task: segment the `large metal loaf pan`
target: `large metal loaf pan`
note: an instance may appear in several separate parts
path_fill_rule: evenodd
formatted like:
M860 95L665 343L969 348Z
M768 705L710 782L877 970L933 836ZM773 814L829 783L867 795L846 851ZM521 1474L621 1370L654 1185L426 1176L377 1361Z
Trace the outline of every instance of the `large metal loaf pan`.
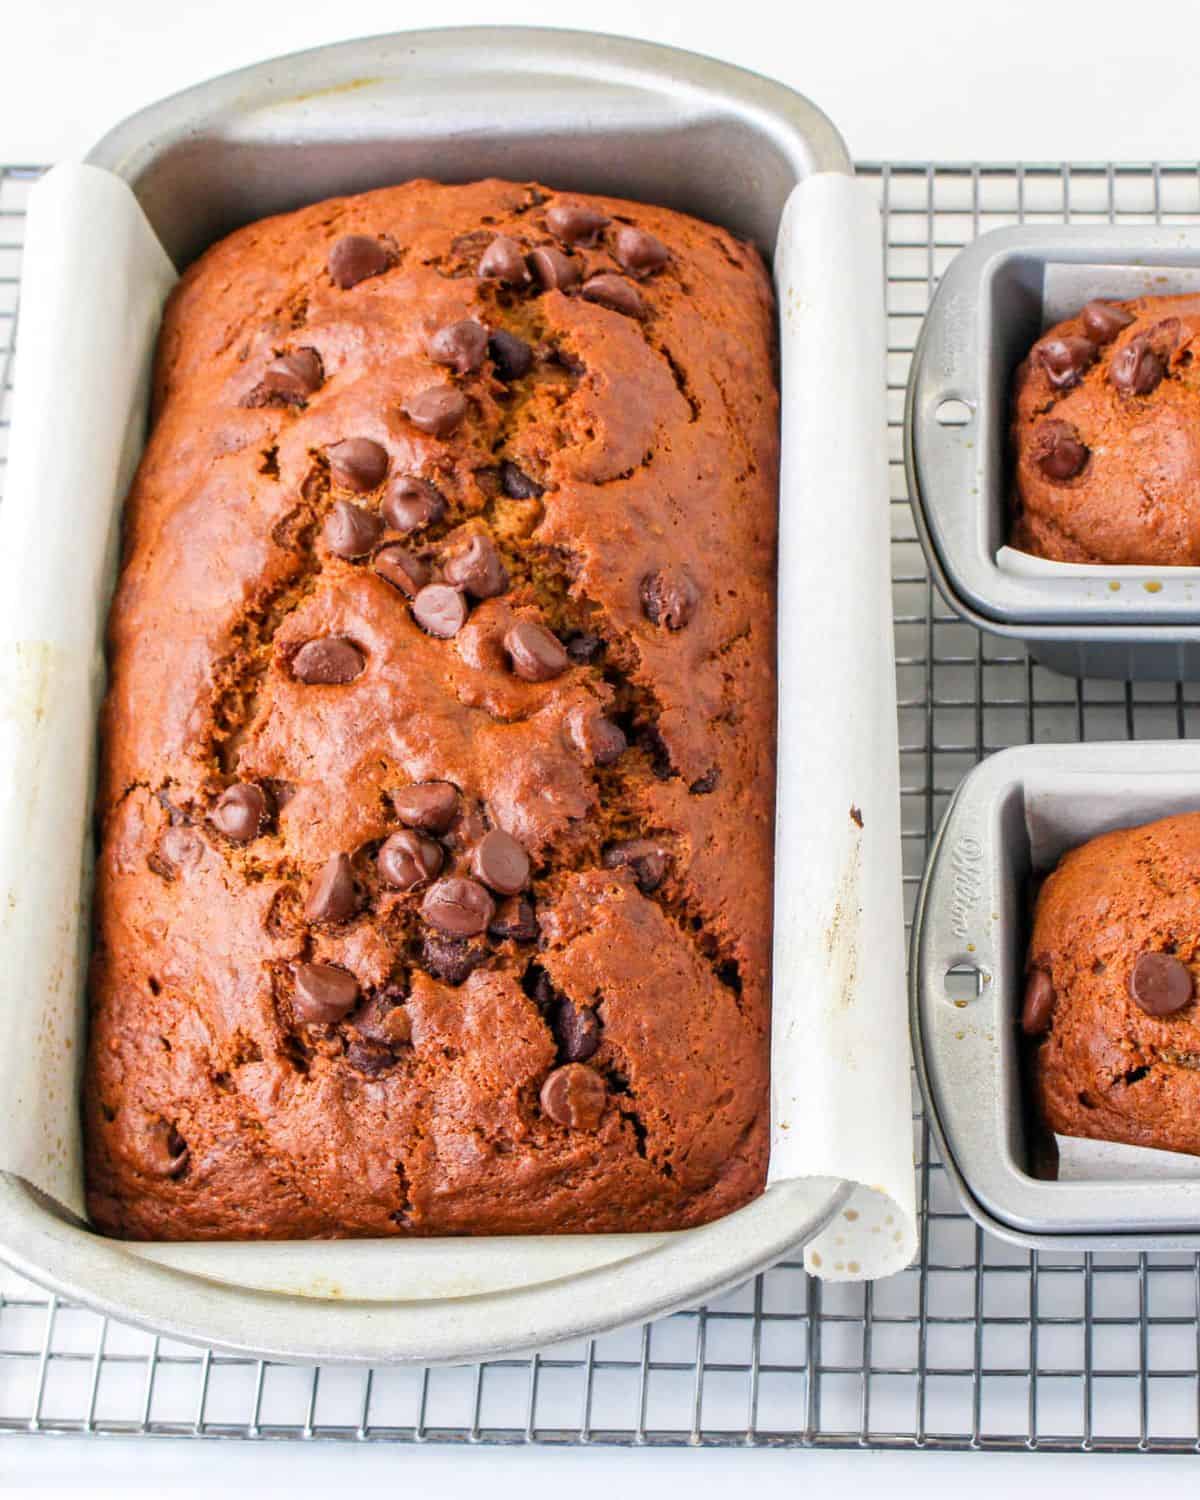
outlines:
M1050 1250L1200 1250L1200 1187L1194 1157L1168 1157L1164 1175L1101 1170L1088 1180L1041 1180L1033 1175L1022 1086L1019 1021L1024 990L1029 880L1047 870L1034 867L1029 828L1032 818L1047 868L1064 852L1107 830L1144 823L1169 814L1200 809L1200 746L1172 741L1025 746L1000 752L974 769L959 786L933 843L916 910L910 956L911 1023L918 1075L943 1162L968 1211L990 1231L1023 1245ZM974 997L948 994L948 971L974 970Z
M995 558L1008 529L1010 392L1014 370L1034 342L1066 309L1047 306L1048 278L1077 289L1077 307L1091 299L1195 291L1200 273L1200 233L1192 226L1058 226L999 229L985 234L957 255L939 283L912 360L906 408L906 466L917 527L934 579L954 610L982 630L1023 641L1037 660L1054 670L1077 676L1171 680L1200 678L1200 581L1189 568L1173 578L1170 567L1147 578L1064 574L1022 578L1001 568Z
M488 29L396 35L331 47L252 67L166 100L123 123L99 143L87 160L125 179L178 267L239 224L330 195L426 176L463 181L494 174L658 202L719 221L771 252L785 200L798 182L817 172L850 172L846 151L826 117L790 90L736 69L677 51L581 33ZM64 1295L171 1335L274 1357L315 1361L442 1362L513 1352L635 1321L710 1297L755 1273L818 1232L843 1204L850 1188L830 1178L784 1183L718 1223L678 1234L457 1241L135 1246L104 1239L69 1217L15 1176L0 1174L0 1253L20 1270Z

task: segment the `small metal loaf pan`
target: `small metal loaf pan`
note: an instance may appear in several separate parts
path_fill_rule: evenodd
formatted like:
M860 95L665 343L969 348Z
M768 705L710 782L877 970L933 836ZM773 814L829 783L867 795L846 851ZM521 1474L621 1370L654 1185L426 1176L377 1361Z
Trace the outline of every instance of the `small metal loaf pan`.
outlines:
M424 176L457 182L495 175L659 203L716 221L772 253L785 202L795 185L818 172L852 172L844 146L828 119L792 90L736 68L676 50L585 33L488 28L401 34L336 45L258 65L182 93L133 116L101 140L87 160L127 181L178 268L239 225L313 201ZM371 1363L448 1362L499 1355L601 1331L703 1301L745 1280L819 1232L844 1204L850 1185L819 1178L776 1184L746 1208L702 1228L673 1234L537 1237L522 1240L305 1242L253 1246L254 1278L223 1270L238 1246L136 1246L105 1239L70 1219L18 1177L0 1173L0 1253L19 1270L70 1298L166 1334L277 1359Z
M1173 680L1200 678L1200 579L1164 570L1151 578L1069 574L1022 578L999 567L995 555L1007 537L1010 481L1009 432L1011 384L1016 367L1044 330L1091 299L1195 291L1200 283L1200 230L1181 226L1063 226L995 229L958 253L939 283L912 359L906 406L905 452L908 483L916 524L932 574L953 610L982 630L1023 641L1035 659L1053 670L1076 676Z
M968 1212L989 1231L1028 1247L1051 1250L1200 1250L1200 1164L1195 1157L1140 1153L1137 1164L1089 1169L1087 1180L1043 1180L1033 1176L1018 1022L1024 994L1030 879L1048 872L1062 853L1108 830L1200 808L1200 745L1170 741L1022 746L1000 752L976 767L960 784L934 840L917 904L910 955L910 1016L918 1077L942 1160ZM974 996L953 998L946 988L949 971L974 971ZM1140 1167L1154 1157L1154 1175Z

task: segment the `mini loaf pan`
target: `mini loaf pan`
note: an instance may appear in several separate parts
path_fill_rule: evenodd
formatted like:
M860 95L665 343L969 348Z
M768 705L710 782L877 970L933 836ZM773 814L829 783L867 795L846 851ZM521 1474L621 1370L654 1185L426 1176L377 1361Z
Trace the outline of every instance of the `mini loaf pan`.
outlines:
M943 1164L970 1215L992 1232L1027 1247L1057 1250L1200 1250L1200 1189L1196 1158L1154 1152L1155 1174L1100 1169L1085 1180L1042 1180L1030 1171L1037 1138L1028 1126L1019 1022L1024 995L1030 880L1048 872L1062 853L1105 831L1200 808L1200 745L1175 742L1098 743L1020 747L999 752L975 768L960 784L934 840L917 903L910 954L910 1016L918 1077ZM948 972L974 970L974 997L953 999L947 991Z
M771 253L785 202L795 185L818 172L852 173L845 147L827 118L795 92L750 73L678 50L578 32L485 28L397 34L327 47L251 67L166 99L117 126L86 159L127 181L172 259L180 269L214 241L242 224L310 202L423 176L458 182L497 174L658 203L722 223ZM136 1246L103 1238L72 1220L18 1177L0 1173L0 1254L30 1278L113 1316L174 1336L269 1358L363 1363L447 1363L512 1353L650 1318L719 1295L813 1238L845 1204L851 1185L824 1177L774 1185L745 1209L698 1229L669 1234L459 1240L298 1242L254 1245L252 1278L225 1269L245 1245Z
M1044 330L1093 298L1113 299L1196 290L1200 283L1200 230L1185 226L1004 228L986 233L954 257L934 295L912 360L906 400L905 461L915 520L932 575L952 609L982 630L1021 641L1041 664L1067 675L1168 681L1200 679L1200 580L1194 570L1128 573L1020 577L999 567L995 555L1007 538L1011 474L1009 435L1011 386L1015 369Z

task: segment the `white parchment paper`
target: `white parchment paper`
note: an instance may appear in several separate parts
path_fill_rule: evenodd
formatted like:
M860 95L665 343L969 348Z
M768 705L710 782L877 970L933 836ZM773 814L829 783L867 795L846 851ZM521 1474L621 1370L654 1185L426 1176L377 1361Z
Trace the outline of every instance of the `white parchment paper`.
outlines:
M837 1278L879 1276L903 1267L916 1247L908 1053L904 1006L897 744L891 633L879 217L867 191L842 176L814 178L796 190L786 209L777 255L785 390L816 393L784 413L780 622L781 720L771 1184L807 1177L848 1179L859 1185L843 1213L808 1252L813 1271ZM96 713L102 685L102 624L113 577L119 509L143 442L150 365L159 317L176 274L126 185L95 167L64 166L47 175L30 196L11 467L0 517L0 765L14 767L0 800L0 921L6 970L0 1053L0 1169L16 1173L77 1214L83 1211L77 1087L84 1026L91 777ZM221 1278L265 1284L251 1246L146 1247L163 1260L221 1257ZM659 1243L660 1236L572 1238L579 1268ZM445 1295L461 1294L461 1277L445 1281Z

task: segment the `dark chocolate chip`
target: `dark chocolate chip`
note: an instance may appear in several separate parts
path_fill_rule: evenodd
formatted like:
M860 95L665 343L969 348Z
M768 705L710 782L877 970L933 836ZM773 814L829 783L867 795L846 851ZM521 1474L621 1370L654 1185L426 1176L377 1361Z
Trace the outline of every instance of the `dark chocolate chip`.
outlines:
M535 281L541 289L566 291L578 284L582 273L578 262L555 247L545 246L533 250L528 257L528 263Z
M394 1066L397 1060L396 1055L390 1046L385 1043L366 1037L354 1037L347 1043L346 1058L351 1067L367 1076L377 1076Z
M1037 346L1039 359L1045 370L1051 385L1058 389L1069 389L1077 384L1083 373L1097 358L1098 351L1096 345L1090 340L1076 334L1046 340Z
M544 488L510 461L505 460L501 465L500 472L501 485L505 494L510 498L521 500L541 497L544 493Z
M554 634L544 626L534 621L518 620L507 631L503 640L504 649L509 656L512 672L521 679L531 682L542 682L558 677L569 665L569 659L563 645Z
M489 342L489 352L496 369L496 376L506 383L522 378L529 372L533 363L533 349L527 342L506 330L498 329L492 332Z
M430 929L424 933L422 940L422 962L427 971L435 977L452 986L461 985L477 967L487 959L488 951L485 945L446 935Z
M666 245L650 233L633 226L623 225L616 231L615 248L616 258L625 269L639 276L648 275L661 268L669 259L670 253Z
M672 566L647 575L641 580L640 593L644 615L655 625L663 625L670 630L677 631L685 627L693 617L700 598L697 586L685 568Z
M406 402L402 409L411 422L420 430L437 438L444 439L452 435L467 415L469 403L463 393L451 386L434 386L417 393Z
M541 1109L553 1122L571 1129L594 1131L600 1124L607 1102L608 1093L604 1081L596 1071L582 1063L569 1063L552 1071L545 1080L540 1091Z
M440 835L449 829L458 813L459 797L457 788L443 780L416 784L390 792L390 797L397 817L405 826Z
M354 975L341 967L323 963L305 963L294 966L295 991L293 1005L297 1020L304 1024L331 1024L343 1018L354 1008L359 996L359 987Z
M1044 970L1036 969L1030 974L1027 982L1021 1020L1022 1029L1025 1035L1032 1037L1041 1035L1049 1029L1054 1007L1055 997L1051 978Z
M597 1050L600 1044L600 1024L594 1009L584 1006L576 1006L569 998L563 997L552 1011L550 1025L558 1044L560 1060L565 1063L581 1063L587 1061Z
M335 283L342 289L349 289L365 279L379 275L388 269L390 260L387 250L379 240L368 236L353 234L341 237L333 246L328 257L328 270Z
M358 677L365 668L365 658L359 647L346 637L332 636L310 640L297 651L291 662L292 675L298 680L309 685L340 685L348 683Z
M321 387L324 376L321 359L314 349L305 347L282 355L267 366L256 392L267 401L288 405L304 405L308 397Z
M445 584L431 583L422 588L413 599L412 610L414 618L420 627L428 633L443 639L453 638L465 623L468 615L467 604L461 591Z
M495 915L494 901L486 889L476 881L461 877L448 877L431 886L422 903L422 915L430 925L452 936L469 937L484 933Z
M378 443L368 438L355 437L345 439L327 448L326 453L330 466L331 478L334 484L362 493L370 491L379 486L387 475L389 460L387 451Z
M393 480L385 494L382 508L385 521L390 528L406 534L441 520L445 513L446 505L441 495L433 485L415 476L403 475Z
M487 329L475 319L465 319L443 326L434 333L429 342L429 355L434 362L451 368L460 375L466 375L479 370L487 351L489 339Z
M413 598L429 582L430 568L424 561L414 556L399 544L392 544L381 549L373 561L374 572L409 598Z
M238 843L246 843L256 838L265 826L268 816L268 803L263 791L256 783L238 782L227 788L217 802L211 815L211 821L221 834Z
M337 853L329 857L310 886L305 907L305 917L311 923L341 923L353 916L358 907L358 896L350 860L346 853Z
M571 709L565 717L564 723L569 743L589 764L604 766L613 764L627 749L627 739L622 730L602 714L596 705L578 704Z
M546 225L555 236L567 244L588 246L595 244L600 233L610 222L609 217L594 209L581 204L569 202L556 202L547 209L545 217Z
M604 651L605 643L602 637L584 632L577 632L567 638L565 645L570 661L580 665L589 665L596 661Z
M489 936L498 941L510 940L520 943L530 943L535 941L540 933L533 902L523 894L507 898L498 904L496 914L488 929Z
M1073 424L1058 420L1047 420L1040 423L1034 433L1030 455L1045 477L1054 482L1064 482L1076 476L1086 465L1090 451L1081 440L1077 429Z
M1166 362L1162 355L1153 348L1147 335L1141 334L1132 339L1113 355L1109 370L1109 378L1113 386L1123 394L1146 395L1154 390L1166 375Z
M508 576L494 543L485 533L474 533L469 538L464 548L443 561L443 572L446 582L463 590L472 597L480 600L497 596L505 592L509 584Z
M528 284L530 275L521 246L509 236L495 235L478 263L478 275L484 278L495 279L510 286L524 286Z
M345 559L354 559L367 555L378 540L382 530L382 522L378 516L349 501L338 499L326 519L323 530L324 543L332 553Z
M618 842L608 846L602 853L602 864L606 869L631 868L639 888L644 894L650 894L660 886L668 871L670 860L669 851L651 840L638 839Z
M528 884L531 866L528 854L516 839L501 829L493 829L484 836L472 851L471 864L472 873L493 891L503 895L515 895Z
M589 278L583 285L581 294L584 299L626 316L640 319L644 316L646 309L643 299L636 287L620 276L612 273L600 273Z
M408 891L436 877L443 865L443 851L439 845L414 830L406 830L390 836L379 849L377 863L380 876L390 887L401 891Z
M1093 300L1086 304L1081 313L1081 319L1087 336L1101 346L1114 340L1123 329L1134 322L1134 316L1115 303L1098 300Z
M689 785L689 792L694 795L705 795L711 793L719 783L719 768L713 767ZM853 809L851 815L860 827L862 826L861 816L857 809Z
M1128 984L1130 995L1143 1011L1154 1017L1164 1017L1176 1013L1191 1001L1193 994L1193 977L1189 968L1175 956L1159 952L1142 952L1136 960L1130 973Z

